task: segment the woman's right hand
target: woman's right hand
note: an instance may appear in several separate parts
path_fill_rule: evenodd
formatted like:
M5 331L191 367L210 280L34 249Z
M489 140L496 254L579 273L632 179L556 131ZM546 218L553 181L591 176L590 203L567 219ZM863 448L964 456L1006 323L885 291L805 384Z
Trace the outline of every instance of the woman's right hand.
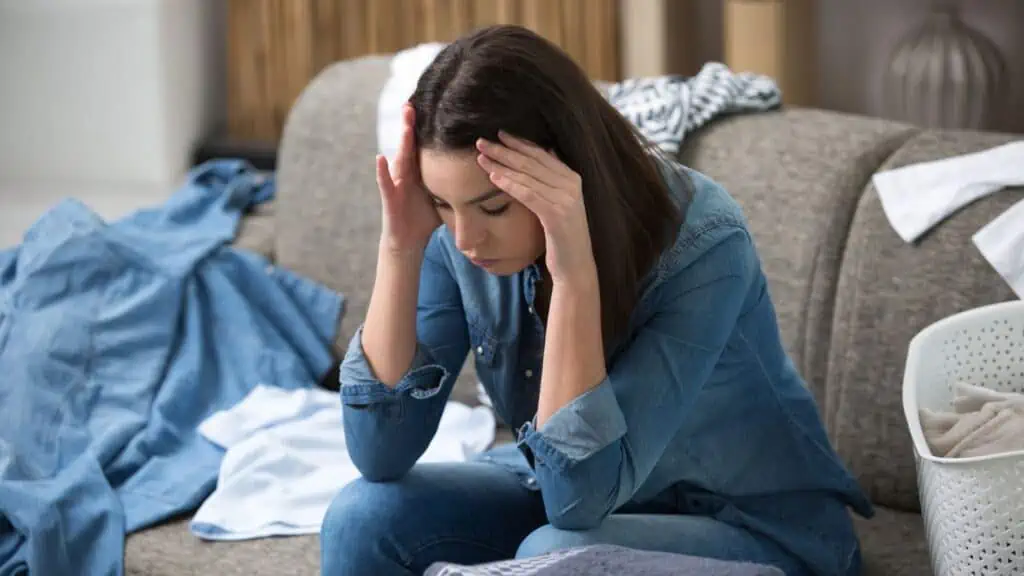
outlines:
M405 103L402 110L403 129L393 168L389 168L387 160L382 154L376 157L376 172L378 185L382 200L383 215L381 248L392 255L402 256L421 255L427 244L432 233L441 223L438 213L421 182L414 136L415 111L410 104Z

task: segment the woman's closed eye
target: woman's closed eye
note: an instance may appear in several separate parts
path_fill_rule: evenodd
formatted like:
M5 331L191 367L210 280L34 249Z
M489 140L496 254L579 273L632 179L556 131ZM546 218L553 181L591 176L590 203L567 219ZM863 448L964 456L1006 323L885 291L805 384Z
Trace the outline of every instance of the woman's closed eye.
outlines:
M499 206L492 208L481 206L481 210L486 214L492 216L497 216L502 214L506 212L510 206L511 202L507 202Z
M509 201L494 207L489 207L481 205L478 205L481 211L490 216L498 216L505 213L512 203ZM451 206L446 202L436 197L432 196L431 198L433 206L438 210L451 210Z

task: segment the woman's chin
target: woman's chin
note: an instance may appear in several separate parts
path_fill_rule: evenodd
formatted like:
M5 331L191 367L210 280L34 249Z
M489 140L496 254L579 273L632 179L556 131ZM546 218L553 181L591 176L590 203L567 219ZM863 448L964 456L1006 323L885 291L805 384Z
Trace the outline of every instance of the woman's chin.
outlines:
M473 262L475 265L491 274L498 276L511 276L516 274L523 270L526 266L516 260L506 259L499 259L480 262Z

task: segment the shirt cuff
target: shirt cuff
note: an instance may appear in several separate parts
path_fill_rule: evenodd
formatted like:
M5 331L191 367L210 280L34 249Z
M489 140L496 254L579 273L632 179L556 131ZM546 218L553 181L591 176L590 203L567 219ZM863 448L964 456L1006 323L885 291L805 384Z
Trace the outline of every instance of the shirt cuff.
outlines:
M624 436L627 430L625 418L618 403L609 379L605 378L597 387L589 390L555 412L545 423L540 430L536 430L536 418L524 424L518 431L518 445L530 462L539 461L562 472L585 460Z
M340 393L343 404L354 406L360 406L397 400L405 395L419 400L429 398L440 392L442 383L449 377L448 370L438 363L424 346L417 342L415 355L410 368L394 387L386 386L376 377L367 360L361 344L362 327L360 327L350 341L349 346L339 372Z

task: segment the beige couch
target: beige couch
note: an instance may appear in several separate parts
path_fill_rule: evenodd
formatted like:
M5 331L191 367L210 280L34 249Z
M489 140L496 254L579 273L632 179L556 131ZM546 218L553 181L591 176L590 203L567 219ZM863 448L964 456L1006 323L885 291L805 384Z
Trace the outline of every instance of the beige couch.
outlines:
M975 231L1024 195L1024 189L1004 191L964 209L913 246L904 244L888 225L869 177L880 169L974 151L1009 141L1006 135L926 131L898 123L812 110L791 110L720 119L687 140L681 159L723 183L747 209L777 306L785 343L816 395L833 442L878 507L875 519L858 522L868 574L917 576L930 573L918 501L912 450L901 408L900 388L907 342L922 327L949 314L978 305L1011 299L1014 295L976 251L969 238ZM272 206L246 219L238 244L272 255L278 263L344 292L348 303L337 346L343 347L363 316L372 282L379 221L379 200L374 180L376 98L389 70L386 56L377 56L333 64L309 85L290 112L279 155L279 192ZM319 544L315 536L210 544L193 538L183 519L130 536L127 541L127 573L155 576L200 573L224 575L318 574ZM470 365L456 392L459 400L475 402Z

